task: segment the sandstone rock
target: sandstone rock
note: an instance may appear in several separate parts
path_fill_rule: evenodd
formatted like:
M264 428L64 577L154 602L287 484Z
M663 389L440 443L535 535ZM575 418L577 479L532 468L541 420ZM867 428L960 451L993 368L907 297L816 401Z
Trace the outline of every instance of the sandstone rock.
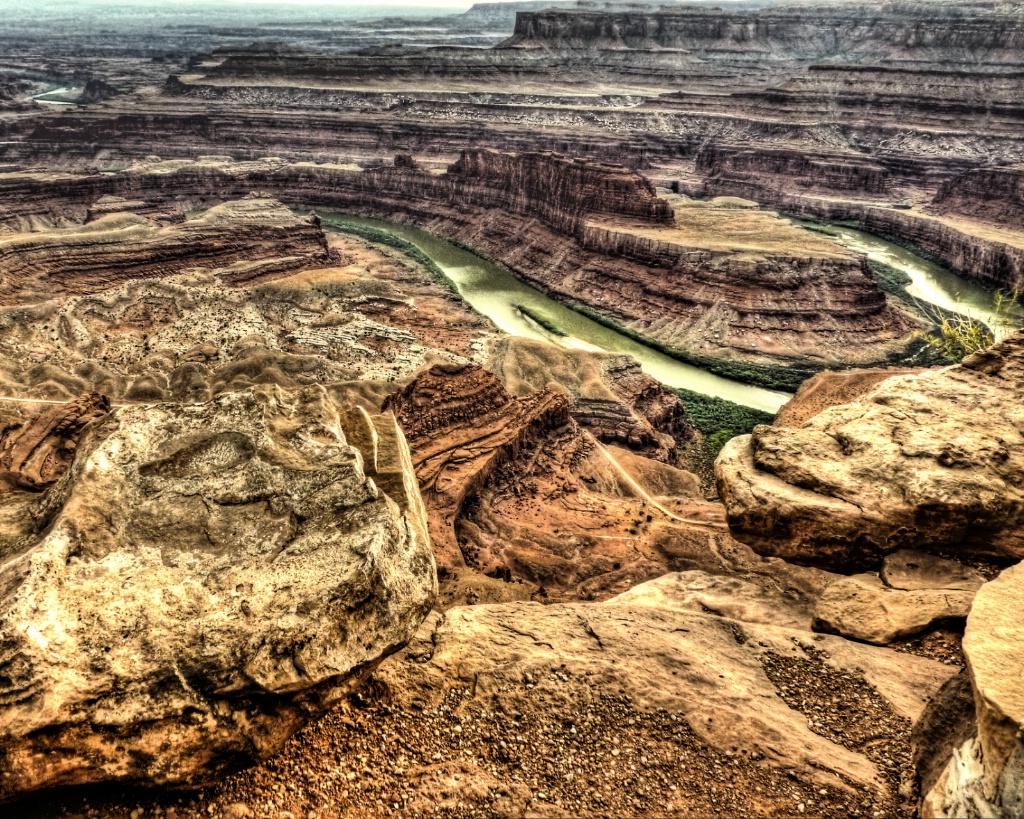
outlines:
M1024 564L1017 564L980 589L967 624L963 646L972 685L978 732L954 749L950 761L929 792L924 794L921 811L922 817L996 817L1008 819L1024 815L1024 741L1021 734L1024 721L1024 689L1021 685L1020 661L1024 653Z
M921 370L901 369L855 369L840 371L828 371L817 374L803 382L795 395L779 411L773 423L781 427L797 427L826 409L856 400L884 381L896 375L913 374Z
M953 756L964 744L976 737L977 733L973 692L969 673L965 669L950 678L927 704L919 720L915 723L911 738L914 768L920 793L925 797L921 815L928 817L936 815L934 808L928 806L934 798L933 790Z
M0 432L0 495L14 487L41 490L52 484L66 471L74 455L80 435L89 423L104 416L111 407L106 396L90 394L62 405L53 406L20 425L7 427Z
M129 279L164 276L191 268L220 269L228 282L239 283L336 261L316 218L300 219L273 198L253 196L211 208L198 218L179 224L161 227L141 216L129 213L113 213L82 226L38 234L21 235L0 240L1 303L13 304L28 294L89 293L111 287Z
M759 426L752 435L735 438L725 446L715 466L718 485L733 534L760 552L805 562L852 563L872 561L898 549L937 549L1009 559L1024 557L1024 481L1024 447L1021 385L1024 374L1024 333L1019 333L953 367L889 379L853 403L827 409L796 428Z
M527 441L539 439L549 430L569 422L569 404L564 395L543 391L519 399L511 397L494 376L477 366L455 365L435 365L385 401L383 409L393 411L409 441L417 476L429 514L431 540L439 563L448 568L466 565L454 533L455 522L467 495L483 485L495 467L512 457Z
M514 396L522 396L545 389L568 392L571 398L571 412L574 420L604 443L624 444L651 458L670 463L674 461L678 447L691 441L699 434L687 421L684 406L676 395L641 370L640 365L633 357L562 348L530 339L502 336L490 343L488 366Z
M929 589L916 591L906 591L887 587L877 575L862 574L836 581L825 589L815 608L815 629L879 645L885 645L895 640L922 632L937 621L966 618L974 596L973 592Z
M950 675L951 670L933 661L806 632L724 618L692 610L690 601L677 598L682 579L670 576L640 585L627 594L599 604L555 604L515 603L454 608L442 615L432 614L408 648L379 668L374 680L384 685L396 709L435 709L455 689L463 692L457 714L471 719L476 707L515 716L540 710L576 722L607 699L625 698L639 711L678 714L714 753L727 753L737 766L758 760L763 774L785 770L796 780L844 792L851 785L866 789L855 798L879 799L886 789L876 765L860 752L842 746L816 732L813 719L790 706L770 676L776 663L807 662L816 674L855 677L876 688L885 712L916 720L926 701ZM780 805L774 811L780 815L794 808ZM831 689L831 698L846 696L841 690Z
M886 585L892 588L912 591L929 589L958 590L976 592L985 582L984 576L976 570L955 561L920 552L909 550L901 550L887 556L883 561L880 576Z
M388 453L362 453L346 443L341 417L321 387L290 391L267 387L222 396L209 403L119 408L86 432L71 467L34 510L40 534L31 542L1 544L0 590L0 798L52 786L116 780L165 785L200 784L276 751L295 730L360 681L381 658L408 640L433 602L437 579L416 494L386 496L368 474L392 475L396 464L412 471L400 434L390 436Z

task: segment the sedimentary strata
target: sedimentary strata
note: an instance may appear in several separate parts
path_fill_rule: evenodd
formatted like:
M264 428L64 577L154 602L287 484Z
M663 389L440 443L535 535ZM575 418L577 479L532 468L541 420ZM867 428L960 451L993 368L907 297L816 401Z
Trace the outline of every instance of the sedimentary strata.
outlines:
M429 514L431 541L440 564L449 569L466 565L455 537L455 522L467 497L483 485L497 466L513 458L527 442L541 439L551 430L569 422L569 404L563 395L540 391L522 399L512 398L492 375L478 367L436 365L386 401L383 408L395 414L410 444L417 476Z
M300 219L274 200L252 197L210 209L199 218L162 228L135 214L108 215L81 227L48 233L20 235L0 240L0 304L9 305L25 299L27 294L80 294L106 289L129 279L164 276L192 268L221 269L226 282L237 283L277 275L334 260L318 223L311 219Z
M3 544L0 659L0 798L52 786L115 780L167 785L200 783L279 750L286 738L412 635L434 600L436 577L417 496L385 495L369 476L390 460L411 474L401 434L386 439L391 453L361 453L346 442L344 421L322 387L293 391L267 388L227 395L204 404L119 408L82 438L73 465L34 510L41 535Z
M119 176L52 181L13 176L5 181L11 196L26 200L28 212L53 213L64 186L141 199L207 196L223 198L253 191L269 192L284 202L408 220L485 252L562 301L579 305L658 342L702 355L772 362L812 359L842 363L875 362L900 353L916 322L889 304L869 272L864 259L773 216L743 209L725 211L680 199L675 208L638 175L623 168L569 160L553 155L514 155L472 149L440 175L407 165L358 171L334 166L290 165L275 160L238 164L227 161L144 163Z
M797 427L763 426L728 443L716 463L717 482L733 534L761 552L806 562L837 564L872 561L900 548L935 549L1014 560L1024 557L1017 489L1024 464L1024 440L1020 435L1019 404L1020 373L1024 363L1024 334L1019 333L953 367L890 378L854 402L824 410Z
M1019 228L1024 215L1024 166L974 169L949 180L941 185L931 203L931 210L940 214L953 214L991 221Z

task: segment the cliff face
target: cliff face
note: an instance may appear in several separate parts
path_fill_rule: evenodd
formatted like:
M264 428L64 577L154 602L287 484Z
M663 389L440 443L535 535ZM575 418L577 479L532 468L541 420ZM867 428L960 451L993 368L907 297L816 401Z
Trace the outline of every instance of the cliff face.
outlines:
M653 187L647 179L621 166L598 164L555 155L530 153L516 155L489 150L467 150L448 170L448 176L481 183L499 191L503 209L529 216L541 215L552 226L568 232L577 232L579 220L594 214L606 214L635 218L656 224L671 224L675 215L668 203L656 195Z
M964 19L950 7L921 5L917 9L906 7L899 12L874 8L858 10L764 10L736 12L688 9L654 12L627 12L609 13L553 10L519 13L513 36L501 45L506 48L565 48L578 47L644 49L658 48L738 55L779 55L812 60L842 54L864 58L901 55L934 56L966 51L982 52L993 62L1019 63L1024 44L1024 21L1011 13L993 11L979 19ZM995 25L984 17L994 18Z
M703 186L703 193L711 195L733 195L754 199L789 213L835 221L856 221L867 231L905 241L935 257L958 273L995 289L1013 290L1024 284L1024 237L1016 230L993 228L991 222L1000 219L1003 213L1012 213L1015 206L979 191L977 198L967 201L952 193L947 205L932 206L928 210L939 210L948 206L950 212L939 215L860 201L845 202L839 199L810 194L786 187L786 179L779 180L764 175L744 180L726 177L710 177ZM974 222L972 217L986 216L987 222ZM963 211L970 213L970 218L958 218ZM1006 228L1016 228L1011 219Z
M111 287L128 279L163 276L191 268L225 269L225 279L237 283L330 261L332 256L321 228L314 220L297 218L277 201L263 198L251 198L215 207L199 218L168 227L160 227L141 216L130 214L110 214L79 228L20 235L0 241L0 269L4 277L0 301L13 305L25 292L33 290L62 293L85 293Z
M544 439L549 431L570 422L569 404L565 396L544 391L521 398L513 398L491 374L476 366L436 365L385 401L384 409L394 413L410 445L418 479L427 509L431 544L442 571L449 574L467 566L454 530L466 498L482 488L496 468L515 457L524 446Z
M850 154L808 154L804 151L775 149L732 147L719 144L711 144L700 151L696 159L696 170L710 178L709 184L730 184L738 186L760 183L768 179L773 186L794 188L798 190L839 191L846 193L877 195L885 194L889 188L889 170L864 156Z
M1018 227L1024 222L1024 167L1007 168L985 168L972 170L948 180L940 186L932 202L931 211L941 214L955 214L968 216Z

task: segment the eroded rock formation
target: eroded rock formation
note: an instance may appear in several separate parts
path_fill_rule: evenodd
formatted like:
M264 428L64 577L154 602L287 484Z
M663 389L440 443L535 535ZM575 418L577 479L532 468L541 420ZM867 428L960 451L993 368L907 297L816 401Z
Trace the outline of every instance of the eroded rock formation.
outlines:
M866 260L772 215L714 211L690 201L675 209L653 191L646 179L621 167L575 161L552 154L511 154L478 149L468 150L442 175L403 166L356 171L336 166L293 165L276 160L238 164L214 158L199 162L140 163L122 176L50 180L14 176L4 181L12 198L25 200L26 212L60 213L63 187L145 200L181 195L238 196L252 190L268 192L286 202L410 221L480 250L560 300L582 307L659 343L702 355L774 363L798 361L873 363L901 353L917 321L889 304L868 270Z
M104 395L90 394L65 404L56 405L40 411L23 421L5 426L0 432L0 496L14 488L42 490L56 482L69 467L84 429L91 422L105 416L110 410L110 402Z
M520 725L547 718L568 720L573 729L562 736L563 754L599 753L609 744L607 776L620 765L647 765L644 783L659 796L659 810L666 816L686 815L696 805L708 813L740 811L739 783L759 782L759 804L767 815L788 815L802 802L807 810L863 811L865 807L891 815L900 811L893 776L905 751L893 743L882 756L858 747L854 737L877 733L881 725L905 734L928 698L950 675L951 670L931 661L820 635L761 625L692 609L683 599L687 578L669 574L601 604L511 604L455 608L430 618L407 649L377 673L394 707L427 714L449 703L469 736L483 720L482 709L497 710ZM626 702L636 724L663 713L674 727L662 736L671 758L683 760L687 772L663 784L659 775L663 765L658 742L640 741L640 752L628 727L604 738L590 734L593 721L606 719L607 711ZM823 698L849 705L842 737L814 719ZM581 783L580 805L558 809L597 814L603 801L615 799L599 783ZM471 794L482 771L475 765L464 772L463 787ZM728 774L709 775L702 787L693 781L716 762L727 767ZM789 776L794 791L780 800L774 777ZM523 737L529 747L547 742L539 735ZM532 804L543 810L543 800L535 797ZM643 815L639 805L627 814Z
M763 426L726 444L716 464L717 481L733 534L759 551L804 562L839 564L877 561L883 555L902 548L935 549L1014 560L1024 557L1018 490L1024 464L1024 443L1020 431L1020 388L1024 359L1024 334L1019 333L953 367L890 378L854 402L826 409L797 427Z
M431 541L439 563L449 569L465 564L455 536L455 522L468 495L481 488L496 467L515 456L528 442L542 439L548 431L570 422L569 404L565 396L547 392L537 392L522 398L513 398L491 374L477 366L436 365L385 401L383 408L395 413L413 452L413 462L429 514Z
M1020 728L1024 719L1024 698L1020 684L1020 656L1024 648L1021 611L1024 604L1024 564L1018 564L983 586L976 597L964 638L964 647L974 708L964 703L954 709L939 736L944 742L939 746L945 752L931 766L941 771L929 784L923 795L921 814L925 818L954 817L1018 816L1024 809L1024 745Z
M346 442L345 422L321 387L293 391L265 388L223 396L205 404L121 407L87 430L71 468L34 509L38 534L2 545L0 609L0 799L52 786L116 780L165 785L200 784L277 751L290 734L356 684L385 656L410 638L434 600L436 575L403 438L382 422L378 449L361 452ZM383 494L401 473L412 491Z

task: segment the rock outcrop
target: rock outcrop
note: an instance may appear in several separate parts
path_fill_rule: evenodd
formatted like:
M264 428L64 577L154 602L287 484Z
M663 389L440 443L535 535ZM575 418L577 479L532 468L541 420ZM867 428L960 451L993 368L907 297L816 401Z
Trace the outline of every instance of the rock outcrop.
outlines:
M1024 558L1019 490L1024 469L1024 439L1021 435L1020 387L1024 370L1024 334L1018 333L989 349L975 354L958 366L888 379L853 403L829 408L797 427L762 426L727 443L716 464L717 481L733 534L760 552L800 561L833 565L869 563L902 548L949 551L1012 560Z
M921 814L926 819L941 817L1019 817L1024 811L1024 743L1021 732L1024 721L1024 694L1020 682L1020 659L1024 651L1024 564L1017 564L980 589L968 621L963 644L974 700L974 714L964 705L943 735L956 738L952 748L943 748L949 761L923 795ZM965 722L974 726L966 740L958 726Z
M212 208L196 219L161 228L140 215L128 214L108 215L80 227L0 239L0 303L11 305L31 292L43 295L86 293L108 288L128 279L165 276L191 268L222 269L227 282L239 283L335 261L316 217L298 218L273 199L251 197Z
M447 569L466 565L455 535L455 522L467 497L484 484L496 467L513 458L527 442L539 440L549 431L570 422L569 403L564 395L544 391L514 399L491 374L477 366L436 365L385 401L383 408L394 413L409 442L414 466L428 512L431 539L438 562Z
M896 640L921 633L938 624L965 620L970 610L975 594L984 582L984 577L977 571L958 562L911 550L901 550L885 557L879 575L867 573L838 579L827 586L815 606L814 629L880 645L886 645Z
M952 670L929 660L825 636L716 616L692 607L681 598L688 578L668 574L600 604L507 604L456 608L430 618L410 646L376 672L390 706L406 713L432 713L443 706L461 726L467 744L482 722L502 740L502 758L534 753L533 746L561 742L560 758L576 759L582 782L562 777L575 801L552 808L554 814L595 815L617 798L602 786L624 766L654 793L661 814L668 816L725 812L736 816L754 800L767 815L809 813L900 812L897 789L909 726ZM615 708L630 712L618 730L590 733ZM643 740L629 727L660 717L675 727L667 731L646 727ZM566 726L552 736L526 728L540 720ZM608 757L599 774L582 761L584 751ZM460 784L472 794L479 761L474 757ZM483 711L498 712L498 725L512 722L511 739L484 716ZM616 815L644 815L643 805L614 809ZM830 712L846 706L842 720L834 723L822 711ZM881 728L887 735L885 750L874 748ZM778 776L789 778L789 788L778 789ZM534 794L533 807L541 812L544 800Z
M19 423L7 425L0 432L0 496L14 488L42 490L56 482L69 467L75 454L80 436L89 423L105 416L110 410L110 402L104 395L90 394L65 404L50 407Z
M1024 216L1024 166L999 168L982 168L968 171L945 182L940 186L931 204L931 211L942 214L949 213L992 221L1019 228Z
M838 371L826 371L815 375L803 382L793 397L780 409L773 422L776 427L798 427L814 416L831 407L852 402L869 392L882 382L894 376L915 374L921 370L896 368L856 369Z
M204 404L121 407L87 429L70 468L33 511L39 535L0 546L0 799L55 786L115 780L169 786L203 783L276 752L288 736L361 681L374 666L411 637L434 600L436 577L407 450L393 420L347 422L363 452L346 442L346 423L321 387L294 391L266 388L223 396Z
M286 202L411 222L481 251L561 301L580 306L663 345L706 356L776 364L810 360L848 365L874 363L900 353L917 323L888 303L862 258L770 214L718 213L692 201L675 211L640 175L621 167L573 160L550 153L510 153L476 149L467 151L441 175L406 165L357 171L332 165L288 164L276 159L242 164L212 157L199 162L148 162L114 177L42 180L23 178L5 180L12 200L25 200L24 211L45 213L61 210L53 202L67 188L137 199L172 198L181 194L229 197L262 190Z

